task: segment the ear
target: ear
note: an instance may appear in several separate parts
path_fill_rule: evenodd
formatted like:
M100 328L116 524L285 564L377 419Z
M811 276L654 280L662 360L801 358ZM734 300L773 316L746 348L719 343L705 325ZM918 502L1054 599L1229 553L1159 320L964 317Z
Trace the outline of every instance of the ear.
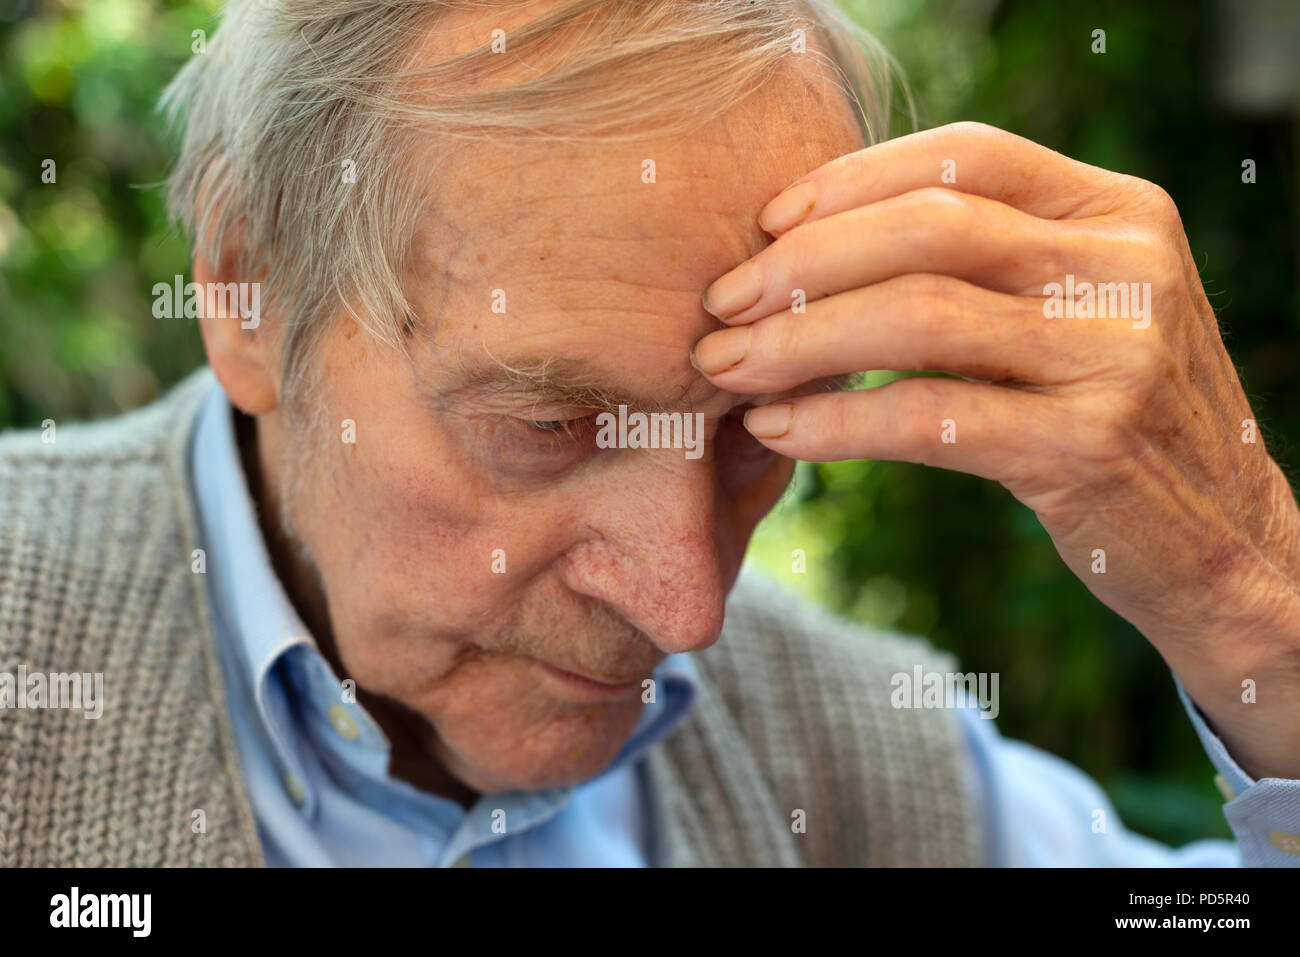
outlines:
M273 337L259 316L253 328L248 328L237 310L221 315L206 315L206 306L209 296L200 295L200 328L210 366L232 404L251 417L274 411L279 404L279 384L277 354ZM236 283L249 281L234 265L240 257L223 255L223 265L217 269L200 254L195 254L193 266L194 280L202 291L212 288L208 283ZM260 302L260 288L255 292Z
M260 314L261 290L256 276L247 276L241 265L247 258L244 254L244 229L241 221L226 236L217 254L219 262L210 261L202 251L212 243L195 242L193 276L199 290L200 328L210 366L231 403L250 416L266 414L278 408L280 388L276 339L267 329ZM217 156L207 168L198 192L196 222L204 222L202 214L211 198L228 194L230 190L221 188L229 170L224 156ZM245 305L252 306L247 324L243 315ZM215 315L207 315L209 303L214 307ZM227 292L239 290L232 301ZM214 284L236 283L215 288Z

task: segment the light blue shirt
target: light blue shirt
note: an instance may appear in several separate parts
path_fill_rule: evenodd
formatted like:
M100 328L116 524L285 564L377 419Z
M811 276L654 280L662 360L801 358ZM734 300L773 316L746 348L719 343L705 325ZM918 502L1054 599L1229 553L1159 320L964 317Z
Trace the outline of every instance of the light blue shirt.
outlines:
M198 421L192 449L193 478L206 549L206 574L236 744L267 861L273 866L393 865L400 866L648 866L652 844L643 754L687 717L696 693L696 671L689 654L670 655L656 671L656 702L645 705L635 731L605 771L577 786L481 797L467 810L452 800L430 795L388 773L390 742L361 705L344 699L340 681L315 645L272 570L238 455L230 403L215 382ZM1073 765L1030 745L1005 738L972 707L960 710L967 751L967 788L983 824L990 865L1155 866L1300 865L1300 780L1252 780L1237 766L1179 685L1178 691L1210 759L1235 794L1224 810L1237 841L1202 840L1174 850L1124 828L1101 788Z

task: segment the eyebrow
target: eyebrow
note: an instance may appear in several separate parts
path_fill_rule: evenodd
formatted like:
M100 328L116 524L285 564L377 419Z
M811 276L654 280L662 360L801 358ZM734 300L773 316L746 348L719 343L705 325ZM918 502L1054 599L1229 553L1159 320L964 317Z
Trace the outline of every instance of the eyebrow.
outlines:
M437 397L440 401L458 393L471 392L487 395L514 396L539 403L547 402L578 406L596 411L617 411L620 405L649 412L693 411L689 384L682 387L676 402L659 397L633 394L621 386L601 381L601 376L586 363L563 357L549 357L543 360L501 360L458 364L450 384L439 390Z
M434 401L443 402L458 393L470 392L496 396L516 396L527 401L570 405L598 411L617 412L620 406L651 413L692 412L691 384L683 385L676 400L630 393L624 387L601 381L601 376L585 362L557 356L539 360L457 362L452 382L434 393L423 389ZM813 379L811 392L827 392L848 390L857 387L861 373L846 373Z

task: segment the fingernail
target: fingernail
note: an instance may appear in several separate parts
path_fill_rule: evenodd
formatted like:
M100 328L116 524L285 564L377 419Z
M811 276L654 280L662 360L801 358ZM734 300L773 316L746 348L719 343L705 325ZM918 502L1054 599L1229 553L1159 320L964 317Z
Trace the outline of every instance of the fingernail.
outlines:
M714 375L737 366L745 357L749 349L751 330L749 326L741 326L736 328L718 331L707 335L697 342L691 354L691 360L696 369L707 375Z
M753 408L746 413L743 422L746 429L757 438L776 438L788 433L793 414L793 405L786 403L776 403Z
M762 292L761 276L757 264L751 260L744 263L719 278L706 289L702 300L704 309L720 319L726 319L743 311L756 303Z
M811 211L816 202L817 196L816 185L812 182L805 182L789 188L773 199L760 213L758 218L759 224L766 232L773 233L784 232L801 222Z

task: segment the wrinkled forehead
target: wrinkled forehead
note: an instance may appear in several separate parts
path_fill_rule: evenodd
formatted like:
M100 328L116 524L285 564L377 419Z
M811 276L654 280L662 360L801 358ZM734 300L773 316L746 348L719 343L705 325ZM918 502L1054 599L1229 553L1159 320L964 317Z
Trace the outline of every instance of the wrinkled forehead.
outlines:
M419 262L450 278L497 280L495 289L537 274L571 280L624 280L699 294L713 278L759 251L771 238L756 225L758 211L790 182L831 159L862 147L859 133L840 91L804 70L786 70L718 120L688 135L649 136L632 142L533 142L508 139L461 144L440 156L429 170L431 199L420 231Z
M701 292L713 279L758 252L772 240L757 224L758 211L790 182L835 157L862 147L859 130L842 93L812 60L783 67L762 88L712 122L687 135L648 135L632 141L558 142L503 139L459 144L426 166L431 197L414 249L414 299L434 333L435 350L455 349L457 359L475 363L480 353L525 366L553 357L590 362L603 377L621 376L644 393L661 383L665 392L681 393L693 372L685 359L691 343L719 326L700 306Z
M627 91L620 76L582 76L589 88L571 93L631 114L623 104L640 103L648 120L644 137L638 140L540 141L504 133L487 139L437 141L416 152L414 173L424 179L429 202L415 246L420 262L445 276L477 265L505 279L543 263L545 273L581 278L594 269L607 278L612 268L636 278L701 289L710 279L755 253L770 241L755 223L760 208L790 182L832 158L863 146L856 119L826 57L813 47L775 62L765 82L743 99L691 132L656 135L665 123L690 123L690 103L674 109L674 116L657 119L655 88ZM414 71L443 64L500 39L511 52L446 79L458 90L509 97L512 85L537 81L561 63L588 59L582 44L600 42L583 26L599 9L559 26L539 45L512 46L523 28L539 26L570 5L562 0L532 0L474 8L449 6L409 52L408 67ZM682 59L666 59L661 83L678 91L683 85ZM698 103L700 116L712 116L714 103Z
M790 123L770 122L745 131L736 124L704 130L691 139L648 139L632 144L524 144L470 147L441 165L433 226L509 255L523 242L611 242L634 244L706 245L719 263L753 254L767 240L755 221L763 205L797 177L852 146L843 136L843 147L836 152L826 131L806 140Z

